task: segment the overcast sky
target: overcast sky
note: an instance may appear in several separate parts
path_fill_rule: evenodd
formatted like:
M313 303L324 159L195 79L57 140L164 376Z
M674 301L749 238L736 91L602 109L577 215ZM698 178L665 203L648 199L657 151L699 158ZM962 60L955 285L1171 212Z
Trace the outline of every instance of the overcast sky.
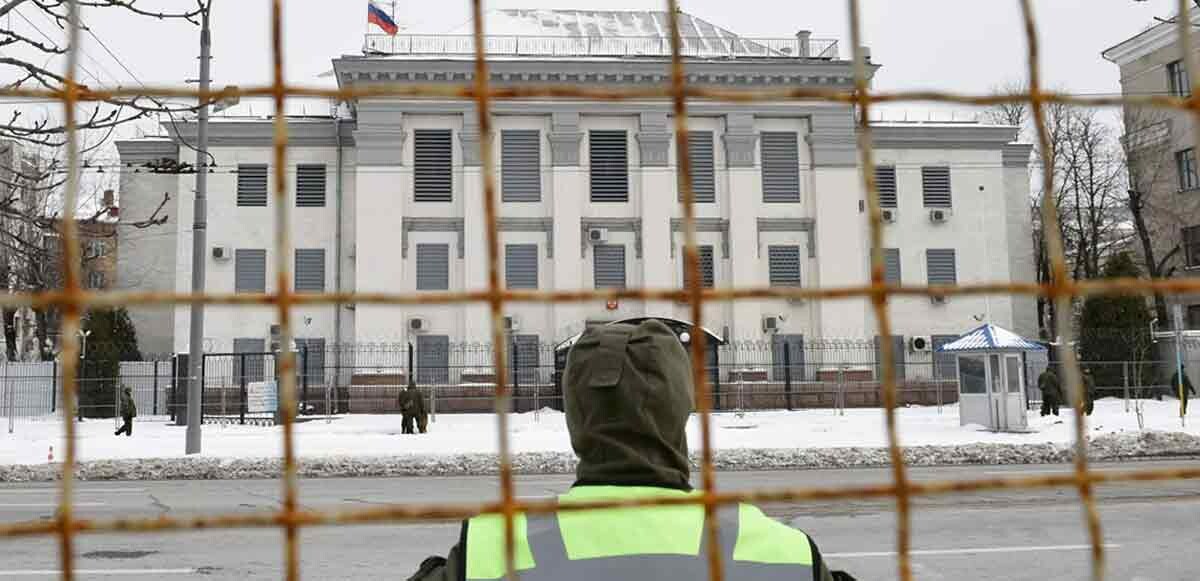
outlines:
M936 88L979 93L1011 80L1025 78L1025 45L1017 0L863 0L864 37L881 69L875 81L878 89ZM1117 67L1101 58L1100 51L1148 27L1155 17L1171 14L1175 0L1035 0L1044 48L1043 63L1048 84L1079 93L1118 93ZM145 84L177 84L196 76L197 27L177 22L162 22L130 16L119 10L91 8L85 12L85 21L126 66ZM366 0L285 0L286 73L294 83L325 84L331 80L319 78L336 55L359 53L366 26ZM814 38L835 38L841 41L844 55L850 54L846 3L839 0L682 0L684 10L746 37L790 37L800 30L811 30ZM214 0L214 83L247 85L270 82L268 0ZM397 4L397 21L416 32L443 32L469 23L469 4L464 1L399 0ZM497 0L485 3L485 8L662 9L665 3L651 0ZM132 84L132 79L105 50L86 36L84 66L108 83ZM143 0L139 5L168 7L193 4L192 0ZM28 16L47 33L62 35L28 8ZM36 35L23 21L13 20L15 29ZM905 106L919 116L927 109L919 106Z

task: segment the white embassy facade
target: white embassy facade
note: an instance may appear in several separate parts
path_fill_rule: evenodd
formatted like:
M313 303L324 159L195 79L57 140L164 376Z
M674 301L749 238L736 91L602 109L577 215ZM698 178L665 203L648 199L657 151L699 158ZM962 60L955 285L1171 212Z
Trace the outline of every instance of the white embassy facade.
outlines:
M294 285L310 290L404 293L485 289L487 268L479 120L471 100L365 98L311 115L289 109L288 188ZM494 102L494 148L504 283L515 288L573 290L609 286L675 288L683 285L682 231L671 104L667 99L611 101L538 99ZM688 104L698 196L696 214L708 285L723 287L773 284L834 287L866 284L870 278L868 229L854 112L849 106L795 101L742 104L696 100ZM872 132L890 221L883 231L891 279L905 283L1033 281L1028 144L1014 143L1016 128L964 123L879 123ZM239 115L237 107L210 123L210 151L216 165L209 178L207 291L274 291L272 117ZM664 12L587 12L599 26L588 38L559 25L583 12L510 10L490 14L489 30L538 26L556 47L553 57L504 48L521 37L497 37L490 79L499 86L558 83L597 87L649 87L669 83L669 59L661 50L633 50L615 23L662 24ZM121 237L119 284L129 289L189 291L194 174L153 171L194 160L195 120L164 125L165 136L120 142L122 215L148 214L169 194L170 222L159 229ZM836 46L799 35L790 50L738 36L684 14L688 81L698 85L772 88L800 86L852 89L852 64L836 56ZM456 342L486 342L491 334L485 305L382 306L360 305L296 307L295 336L331 344L408 343L418 335ZM771 340L771 336L870 339L877 331L867 300L801 301L763 300L707 304L704 325L732 340ZM340 85L471 83L475 72L469 49L447 41L430 50L422 38L385 38L392 54L336 57L333 70ZM907 337L957 335L984 319L1027 336L1037 333L1033 300L1022 296L969 297L937 303L919 296L892 299L894 333ZM525 338L551 344L575 334L591 323L644 315L688 319L689 306L671 302L520 303L505 307ZM205 349L224 353L269 341L276 316L272 308L207 307ZM188 306L172 308L131 310L144 352L188 351ZM583 56L563 56L586 40Z

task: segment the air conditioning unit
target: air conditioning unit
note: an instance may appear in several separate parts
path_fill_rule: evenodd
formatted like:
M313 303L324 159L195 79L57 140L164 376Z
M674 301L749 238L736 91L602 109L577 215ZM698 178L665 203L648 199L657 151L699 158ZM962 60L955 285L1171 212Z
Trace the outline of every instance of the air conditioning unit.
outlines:
M232 254L229 248L224 246L214 246L212 249L212 256L214 260L221 261L226 261L232 258Z
M780 325L779 317L773 316L763 317L762 323L763 331L767 333L775 333L779 331Z
M898 211L894 209L885 209L881 211L882 215L882 220L887 223L895 223L898 218Z
M421 317L410 317L408 320L408 330L415 332L421 332L427 330L429 325L427 320Z
M946 303L947 299L945 296L930 296L930 300L933 305L943 305Z
M281 335L281 324L272 324L269 329L270 333L270 336L273 341L278 341Z
M946 222L949 218L951 214L950 210L940 209L934 209L930 211L929 217L931 222L936 223L941 223Z
M609 239L609 233L607 229L603 228L589 228L588 233L588 242L592 244L598 244L607 243Z
M930 336L914 336L909 339L909 347L910 351L918 353L931 351L932 347L932 341Z
M507 332L515 332L520 330L520 326L519 321L515 316L506 316L503 318L504 330Z

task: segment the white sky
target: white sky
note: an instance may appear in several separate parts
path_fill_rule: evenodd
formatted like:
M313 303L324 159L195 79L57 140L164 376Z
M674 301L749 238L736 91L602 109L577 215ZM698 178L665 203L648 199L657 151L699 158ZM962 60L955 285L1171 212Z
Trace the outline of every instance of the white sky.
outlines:
M863 0L865 39L881 69L876 78L877 89L937 88L965 92L984 92L1000 84L1025 77L1025 45L1017 0ZM1043 46L1046 84L1078 93L1118 93L1117 67L1101 58L1101 51L1151 25L1154 17L1172 14L1175 0L1035 0ZM85 11L85 20L121 61L145 83L177 85L197 75L198 28L185 23L157 21L130 16L117 9L92 9ZM328 84L317 76L331 68L330 59L340 54L359 54L366 25L366 0L285 0L285 64L290 81L311 84ZM849 54L847 7L841 0L682 0L684 10L734 32L749 37L790 37L801 28L811 30L814 37L840 39L844 56ZM264 84L270 82L269 0L214 0L214 86ZM469 20L469 4L465 1L400 0L397 4L397 20L414 31L435 32L455 29ZM489 8L662 9L666 2L647 0L498 0L484 4ZM108 83L133 84L129 76L93 39L85 37L85 66ZM192 0L142 0L139 5L166 9L193 4ZM27 8L27 15L46 32L60 38L62 33ZM36 37L37 33L21 20L12 20L17 30ZM927 106L901 106L917 117L927 114Z

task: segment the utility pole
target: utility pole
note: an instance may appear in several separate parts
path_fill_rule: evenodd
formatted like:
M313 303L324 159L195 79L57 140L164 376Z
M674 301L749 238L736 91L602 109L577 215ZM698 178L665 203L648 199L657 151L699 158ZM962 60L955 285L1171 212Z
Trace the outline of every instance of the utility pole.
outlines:
M206 199L208 166L208 154L207 150L209 111L207 100L202 99L199 104L198 121L198 135L194 205L192 268L192 293L198 295L205 291L205 282L207 239L207 203ZM190 332L188 366L190 367L187 406L186 454L197 454L201 452L201 421L204 322L204 304L195 301L190 308ZM200 68L199 87L202 94L210 89L211 36L209 26L212 0L209 1L202 12L200 44Z

